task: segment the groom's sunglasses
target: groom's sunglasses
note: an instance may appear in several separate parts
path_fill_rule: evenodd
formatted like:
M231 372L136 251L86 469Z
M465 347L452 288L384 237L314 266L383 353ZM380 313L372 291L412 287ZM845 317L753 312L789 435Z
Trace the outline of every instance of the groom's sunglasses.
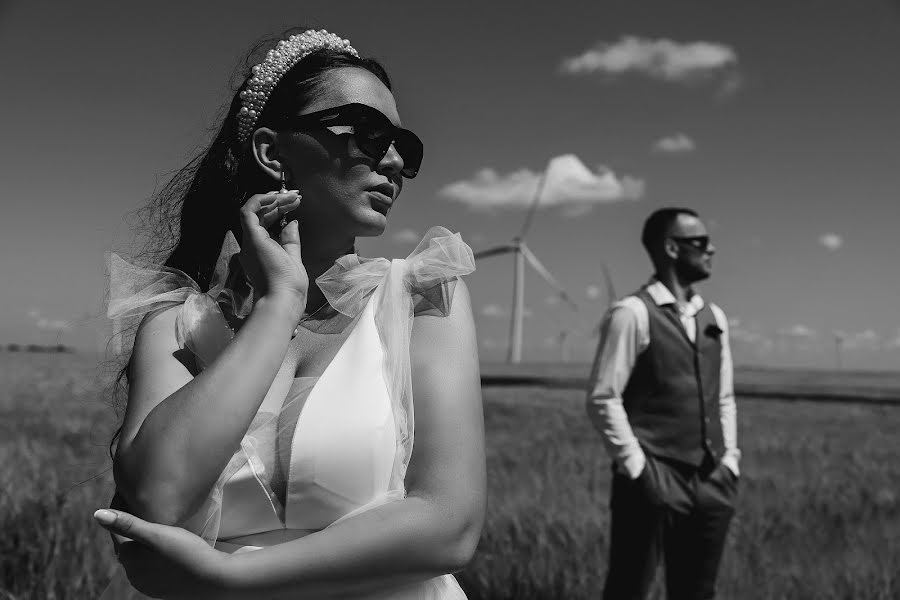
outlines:
M700 236L671 236L671 239L679 243L688 245L700 251L705 253L709 252L712 246L710 236L706 235Z
M420 168L423 156L423 143L412 131L395 126L383 113L372 107L357 103L351 103L311 113L287 117L286 127L299 131L307 131L335 126L352 126L354 130L351 134L360 150L377 163L381 161L392 144L404 163L401 175L407 178L415 178Z

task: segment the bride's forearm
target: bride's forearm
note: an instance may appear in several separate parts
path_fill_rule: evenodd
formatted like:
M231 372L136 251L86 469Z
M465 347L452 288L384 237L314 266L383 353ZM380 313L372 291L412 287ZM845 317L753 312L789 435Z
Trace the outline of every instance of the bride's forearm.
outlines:
M235 338L203 372L152 409L131 442L120 444L114 466L117 486L135 513L150 520L165 524L177 524L192 513L203 500L237 447L281 366L289 343L296 310L287 300L280 298L262 298Z
M375 508L307 537L257 551L227 556L223 570L228 597L243 598L352 597L419 583L431 578L462 569L473 556L480 534L480 521L476 511L455 511L422 498L408 497Z

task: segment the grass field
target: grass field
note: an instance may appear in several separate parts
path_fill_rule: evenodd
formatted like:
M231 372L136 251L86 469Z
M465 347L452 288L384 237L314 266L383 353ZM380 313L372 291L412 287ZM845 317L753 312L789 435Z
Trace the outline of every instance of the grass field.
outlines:
M900 407L739 399L740 442L744 455L738 513L732 528L720 576L721 599L900 599L900 441ZM105 583L113 562L107 536L92 524L91 512L107 502L111 493L109 474L78 484L108 469L105 445L114 421L95 361L74 355L34 355L1 353L0 366L0 600L94 598ZM578 391L492 387L484 389L490 499L487 523L475 560L459 578L471 599L597 598L603 583L607 542L609 467L598 438L584 416L582 395Z

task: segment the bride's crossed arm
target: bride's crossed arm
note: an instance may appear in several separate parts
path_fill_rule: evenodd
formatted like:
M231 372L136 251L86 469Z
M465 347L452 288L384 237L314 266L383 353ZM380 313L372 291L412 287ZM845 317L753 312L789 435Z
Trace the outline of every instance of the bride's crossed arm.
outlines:
M245 242L241 259L262 294L246 321L234 338L205 370L195 377L179 357L183 353L175 336L178 306L147 315L138 330L130 362L128 402L113 465L117 494L136 515L159 524L178 525L198 510L238 446L283 363L294 327L305 309L308 280L301 258L296 223L284 228L277 242L266 230L280 213L299 204L296 194L269 193L252 196L240 210Z
M229 555L217 552L200 558L203 544L183 531L130 521L128 515L120 515L112 530L120 532L131 527L130 535L149 544L165 564L198 573L216 597L250 598L349 597L418 582L463 568L473 555L481 534L486 500L486 487L483 418L476 339L469 294L461 280L456 286L448 317L420 316L414 319L410 349L415 413L415 443L406 477L407 497L372 509L314 534L293 541L251 552ZM174 596L185 590L171 590ZM165 589L155 590L165 597ZM157 580L154 585L167 585Z
M162 524L179 525L199 508L240 443L282 363L290 340L290 308L286 300L262 298L254 307L252 314L233 340L208 368L194 377L178 357L180 351L175 339L175 321L178 307L164 310L145 319L138 331L130 368L129 399L114 462L114 472L117 492L137 516Z

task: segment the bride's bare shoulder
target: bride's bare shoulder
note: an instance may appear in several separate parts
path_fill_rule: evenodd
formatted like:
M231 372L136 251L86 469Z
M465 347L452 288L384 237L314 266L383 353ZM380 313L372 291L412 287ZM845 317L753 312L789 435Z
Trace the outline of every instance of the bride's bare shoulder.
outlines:
M181 346L177 336L178 319L182 305L163 307L145 314L136 330L131 358L132 370L142 370L167 363L176 363L183 367L193 371L194 367L193 362Z
M475 343L474 322L469 291L463 279L459 278L453 282L450 309L446 316L436 315L420 315L414 319L411 341L411 352L415 363L415 357L430 357L439 358L460 351L470 351Z

